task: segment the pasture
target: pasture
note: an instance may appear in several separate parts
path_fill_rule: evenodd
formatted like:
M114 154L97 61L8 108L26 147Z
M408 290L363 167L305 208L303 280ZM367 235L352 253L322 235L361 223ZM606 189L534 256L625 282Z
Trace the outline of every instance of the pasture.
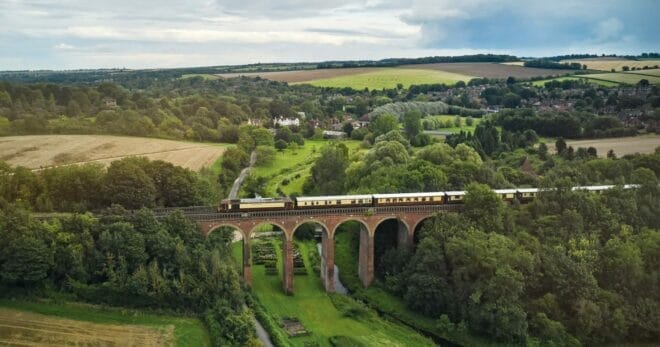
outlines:
M472 76L438 70L423 69L415 68L384 68L368 72L350 75L322 79L318 79L299 83L306 83L320 87L332 87L339 88L348 87L359 90L367 88L371 89L396 88L399 83L406 87L415 84L429 84L440 83L452 85L459 81L466 82L473 78Z
M266 177L268 180L266 184L266 196L277 196L277 188L281 189L285 194L289 195L295 193L301 194L304 182L310 174L310 170L315 160L320 154L320 149L334 140L307 140L304 145L295 150L288 148L282 151L277 151L273 162L267 165L254 167L251 171L251 175ZM360 150L360 141L345 140L341 142L348 147L351 155ZM283 184L286 179L289 183Z
M460 121L459 127L454 124L456 117L455 115L435 115L433 116L429 116L423 119L433 119L445 123L452 122L452 127L447 127L435 129L437 132L456 133L461 131L474 132L477 126L482 119L483 118L473 118L473 124L469 126L466 123L466 117L459 117Z
M660 59L640 60L630 60L619 58L608 58L594 58L571 60L565 60L561 61L571 63L576 62L587 66L588 69L593 70L611 71L613 68L616 71L622 71L624 66L642 68L646 66L650 68L660 64Z
M12 165L18 165L33 169L55 166L94 162L107 166L111 161L130 156L145 156L152 160L162 160L197 171L205 167L210 167L224 152L227 145L186 142L147 138L113 136L103 135L32 135L28 136L20 136L0 137L0 160L5 161Z
M576 149L579 147L592 147L596 148L599 157L605 157L610 149L618 156L622 156L628 154L641 153L646 154L654 152L656 148L660 146L660 135L645 135L643 136L595 139L573 140L566 141L568 145ZM554 141L549 144L550 148L554 149Z
M27 346L67 345L108 346L166 346L185 345L206 346L210 344L209 338L200 321L194 318L186 318L145 314L139 311L122 309L110 309L86 304L24 301L0 300L0 344Z

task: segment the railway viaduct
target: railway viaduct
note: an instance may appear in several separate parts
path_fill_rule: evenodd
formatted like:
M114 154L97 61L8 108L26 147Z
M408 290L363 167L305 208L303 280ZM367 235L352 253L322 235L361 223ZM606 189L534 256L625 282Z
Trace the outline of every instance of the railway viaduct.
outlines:
M463 205L446 205L419 205L405 206L337 208L302 210L266 211L243 213L218 213L212 207L196 208L181 208L187 217L196 222L205 236L222 227L229 227L241 233L243 240L243 277L246 285L250 286L252 281L251 254L251 239L258 225L271 224L283 230L282 239L283 267L282 272L284 293L293 294L294 286L293 263L293 239L295 231L302 225L308 223L314 223L323 227L322 242L322 256L321 277L327 292L334 292L334 236L338 227L349 220L360 223L359 276L362 283L367 288L374 280L374 238L377 227L388 219L398 221L397 247L407 247L412 245L415 231L424 220L438 214L458 211ZM165 213L169 212L164 210L158 212Z

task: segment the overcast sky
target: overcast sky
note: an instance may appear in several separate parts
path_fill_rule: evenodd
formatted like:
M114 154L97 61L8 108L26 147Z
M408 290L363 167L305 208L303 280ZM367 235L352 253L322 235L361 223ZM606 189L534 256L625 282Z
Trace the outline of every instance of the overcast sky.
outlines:
M480 53L507 53L522 56L535 56L577 53L606 53L629 54L660 50L660 0L541 0L470 0L452 1L396 0L392 1L362 0L179 0L0 0L0 70L103 68L113 67L142 68L200 66L265 62L285 62L387 58Z

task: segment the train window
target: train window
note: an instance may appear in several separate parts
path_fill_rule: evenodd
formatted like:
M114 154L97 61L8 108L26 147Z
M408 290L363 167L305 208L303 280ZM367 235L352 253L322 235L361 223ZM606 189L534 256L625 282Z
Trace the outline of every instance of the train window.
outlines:
M341 204L341 200L336 200L336 204Z

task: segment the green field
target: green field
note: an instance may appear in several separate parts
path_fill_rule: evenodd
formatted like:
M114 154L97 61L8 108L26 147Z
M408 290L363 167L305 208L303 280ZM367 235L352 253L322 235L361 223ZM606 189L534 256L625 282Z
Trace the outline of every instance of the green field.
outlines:
M473 118L473 124L470 126L466 125L466 117L461 117L461 126L459 127L454 126L447 128L439 128L435 131L439 131L455 133L462 131L474 132L477 125L481 122L482 118ZM427 118L438 120L444 122L451 121L453 126L454 119L457 116L453 115L436 115L432 116L425 117Z
M278 255L278 275L266 275L264 265L256 265L252 266L253 280L253 291L269 315L278 323L282 317L296 317L310 334L309 336L297 337L287 339L293 346L304 346L310 343L316 343L320 346L330 346L329 338L333 336L348 336L362 343L366 346L433 346L432 341L420 335L411 329L401 325L395 324L380 318L372 311L349 298L336 294L326 295L319 276L311 269L308 252L316 247L312 242L298 243L309 275L296 275L294 281L294 295L288 296L283 293L281 275L282 258L281 251L281 242L278 238L260 242L274 242ZM240 256L241 243L234 243L235 256Z
M70 302L58 302L47 300L16 300L0 299L0 308L29 312L56 318L62 318L93 323L119 325L137 325L161 328L173 326L176 346L210 346L210 339L204 326L198 319L192 318L163 315L149 314L136 310L104 307L86 304Z
M545 83L552 81L576 80L585 80L590 82L596 84L606 87L615 87L619 85L619 83L615 82L602 80L598 79L590 79L578 77L559 77L557 78L540 80L531 82L534 87L543 87ZM586 76L585 74L581 76Z
M437 70L414 69L402 68L385 68L363 73L302 82L308 84L320 87L334 87L339 88L348 87L359 90L367 88L371 89L396 88L397 84L401 84L405 87L412 85L441 83L452 85L459 81L468 81L474 77L465 75Z
M314 161L320 154L321 148L333 141L331 140L307 140L304 145L295 150L290 149L286 149L282 151L277 151L275 158L271 164L263 166L254 167L251 172L252 175L267 177L269 182L266 185L266 196L277 196L277 188L279 187L285 194L289 195L293 193L301 193L303 184L309 174L312 165ZM342 141L349 149L351 155L360 149L360 141L346 140ZM285 185L281 184L284 179L288 179L290 183Z
M638 70L626 72L624 73L631 74L645 75L649 76L660 77L660 69L648 69L646 70Z

